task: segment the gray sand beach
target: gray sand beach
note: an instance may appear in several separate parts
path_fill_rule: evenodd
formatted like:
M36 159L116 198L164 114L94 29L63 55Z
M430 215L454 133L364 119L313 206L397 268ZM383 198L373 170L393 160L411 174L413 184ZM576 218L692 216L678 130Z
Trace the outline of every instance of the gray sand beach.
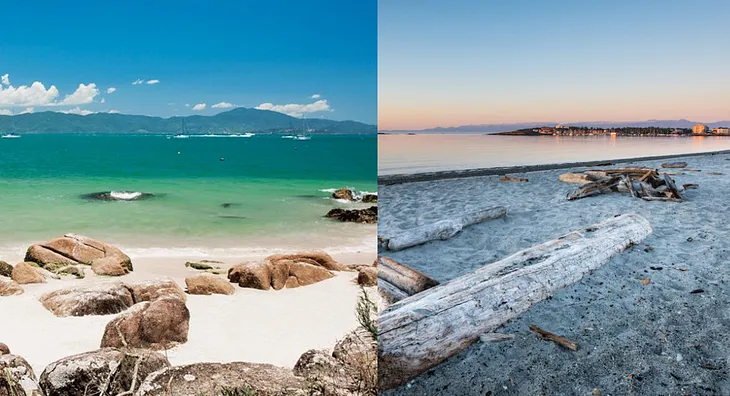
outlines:
M610 193L569 202L565 196L578 186L558 181L559 174L601 168L581 167L509 174L530 179L527 183L500 182L496 175L379 186L379 235L385 236L464 211L501 205L507 208L507 217L467 227L448 241L435 241L398 252L380 252L444 282L522 250L622 213L635 212L649 219L654 233L641 243L616 256L597 271L540 303L496 331L516 336L511 340L491 343L479 342L402 387L384 394L399 395L730 395L730 214L727 207L730 194L730 153L712 155L676 157L676 161L686 161L689 168L702 170L673 176L678 185L695 182L700 188L686 191L686 202L647 202L624 193ZM540 339L528 330L530 324L577 341L579 349L574 352ZM667 159L651 159L613 166L637 165L658 168Z

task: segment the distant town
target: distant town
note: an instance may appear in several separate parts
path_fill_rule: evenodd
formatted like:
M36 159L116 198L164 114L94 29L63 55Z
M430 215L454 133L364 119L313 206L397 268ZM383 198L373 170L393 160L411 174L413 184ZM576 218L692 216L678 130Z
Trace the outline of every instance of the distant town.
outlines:
M727 127L720 127L710 128L703 124L697 124L690 128L672 128L650 127L631 127L601 128L580 126L558 125L551 127L542 127L522 129L509 132L495 133L498 135L510 135L533 136L547 135L560 136L599 136L603 135L622 136L697 136L730 135L730 129Z

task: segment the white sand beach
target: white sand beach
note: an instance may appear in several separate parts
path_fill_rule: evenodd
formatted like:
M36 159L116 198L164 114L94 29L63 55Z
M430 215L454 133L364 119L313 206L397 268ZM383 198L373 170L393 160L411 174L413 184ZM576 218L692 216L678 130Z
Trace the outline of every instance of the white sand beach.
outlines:
M188 342L165 352L172 365L177 365L200 362L231 362L238 361L266 363L292 368L300 355L310 349L329 349L347 333L358 326L355 314L356 301L361 289L354 280L358 272L335 272L336 277L300 288L264 291L237 287L234 295L188 295L187 304L190 314ZM160 248L160 257L146 249L144 256L135 255L135 249L128 249L135 268L132 273L119 277L99 277L87 269L85 280L66 276L61 280L49 280L44 284L23 285L25 293L18 296L0 297L0 342L7 344L14 354L24 357L31 364L38 377L49 363L70 355L98 349L105 326L115 315L58 318L43 307L38 299L43 294L57 289L103 282L133 282L153 279L172 278L184 289L184 278L201 272L184 266L186 261L213 259L222 261L220 265L224 270L237 263L261 259L269 254L296 251L287 249L263 250L247 255L226 255L225 251L199 252L197 256L169 257L169 251ZM328 251L336 261L346 264L371 264L375 258L374 242L371 248L333 248ZM0 257L11 263L22 261L24 250L17 250Z
M730 343L726 340L730 327L730 217L726 202L730 192L730 154L678 157L671 161L687 161L688 167L701 170L673 176L677 184L696 183L699 188L686 191L686 202L647 202L624 193L610 193L569 202L565 196L578 186L558 181L559 174L597 168L593 166L509 174L530 179L525 183L500 182L498 175L380 186L379 235L385 236L432 221L444 219L466 210L500 205L508 208L506 217L467 227L451 239L426 243L403 251L382 253L444 282L475 270L511 254L622 213L636 213L648 219L654 231L646 240L622 253L579 282L554 294L496 331L516 335L512 340L501 342L479 342L388 395L627 395L730 394ZM541 340L527 329L531 324L578 342L578 351L565 350L552 342ZM615 168L633 165L659 168L666 159L641 161L609 167Z

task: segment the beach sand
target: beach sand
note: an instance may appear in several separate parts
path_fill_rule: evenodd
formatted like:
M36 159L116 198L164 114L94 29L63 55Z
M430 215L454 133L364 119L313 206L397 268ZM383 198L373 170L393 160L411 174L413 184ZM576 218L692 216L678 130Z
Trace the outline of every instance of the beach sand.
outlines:
M626 395L730 394L730 274L730 216L726 199L730 194L730 154L675 158L703 171L673 176L678 185L697 182L699 189L686 191L687 203L648 202L616 192L569 202L565 196L577 186L558 181L559 174L597 168L589 167L509 174L530 179L527 183L499 183L497 175L381 186L379 232L382 237L429 221L440 220L465 210L501 205L507 208L507 217L464 228L460 234L446 241L436 241L399 252L382 252L443 282L475 270L511 254L621 213L635 212L650 220L654 235L616 257L594 273L537 305L496 331L516 335L513 340L496 343L477 342L459 354L388 395ZM577 352L566 350L551 342L540 340L527 328L531 324L574 340L580 345ZM658 168L665 160L644 160L630 164ZM723 172L715 176L707 171ZM650 278L648 285L639 282ZM701 288L703 293L690 293Z
M264 291L236 287L235 295L188 295L187 306L190 311L190 326L188 342L165 352L172 365L177 365L201 362L229 362L238 361L266 363L292 368L301 354L310 349L331 349L338 340L358 326L355 314L356 302L361 289L353 280L358 276L356 272L335 272L336 277L301 288ZM66 356L98 349L105 326L115 315L58 318L44 308L37 299L44 293L61 288L79 286L91 283L116 281L131 282L153 279L172 278L184 289L184 278L201 272L184 266L185 262L203 259L215 259L225 262L219 266L225 269L240 262L260 259L270 254L284 252L295 253L293 249L261 250L245 255L227 255L220 249L208 253L199 251L197 256L169 257L170 250L160 249L158 255L148 249L140 249L137 253L144 252L144 256L135 255L135 249L127 249L134 265L134 271L128 275L114 278L96 276L87 268L85 279L78 280L68 277L61 280L49 280L47 284L24 285L25 293L19 296L0 297L0 342L7 344L13 353L23 357L31 364L38 377L48 364ZM334 248L327 250L335 259L345 264L372 264L375 258L375 245L373 241L372 247ZM12 263L22 261L23 251L5 252L3 259Z

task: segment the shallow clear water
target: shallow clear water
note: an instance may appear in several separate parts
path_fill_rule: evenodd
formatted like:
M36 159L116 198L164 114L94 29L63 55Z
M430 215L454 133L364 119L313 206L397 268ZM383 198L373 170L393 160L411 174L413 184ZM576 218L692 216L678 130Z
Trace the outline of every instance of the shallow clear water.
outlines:
M379 135L379 156L378 160L379 174L403 174L449 170L544 164L615 159L724 150L730 149L730 137L709 136L679 137L622 137L600 136L579 137L559 136L510 136L473 134L445 135Z
M3 211L0 226L0 245L47 239L68 232L80 233L133 246L217 246L304 245L311 241L329 238L332 245L359 243L375 230L362 225L337 223L322 217L333 207L347 205L328 199L329 194L319 190L349 186L359 190L376 191L376 161L377 139L373 136L317 136L307 141L296 141L271 135L259 135L249 138L207 138L167 139L162 136L94 135L26 135L19 139L0 139L0 202ZM102 191L136 191L156 194L152 199L127 202L103 202L84 199L80 195Z

